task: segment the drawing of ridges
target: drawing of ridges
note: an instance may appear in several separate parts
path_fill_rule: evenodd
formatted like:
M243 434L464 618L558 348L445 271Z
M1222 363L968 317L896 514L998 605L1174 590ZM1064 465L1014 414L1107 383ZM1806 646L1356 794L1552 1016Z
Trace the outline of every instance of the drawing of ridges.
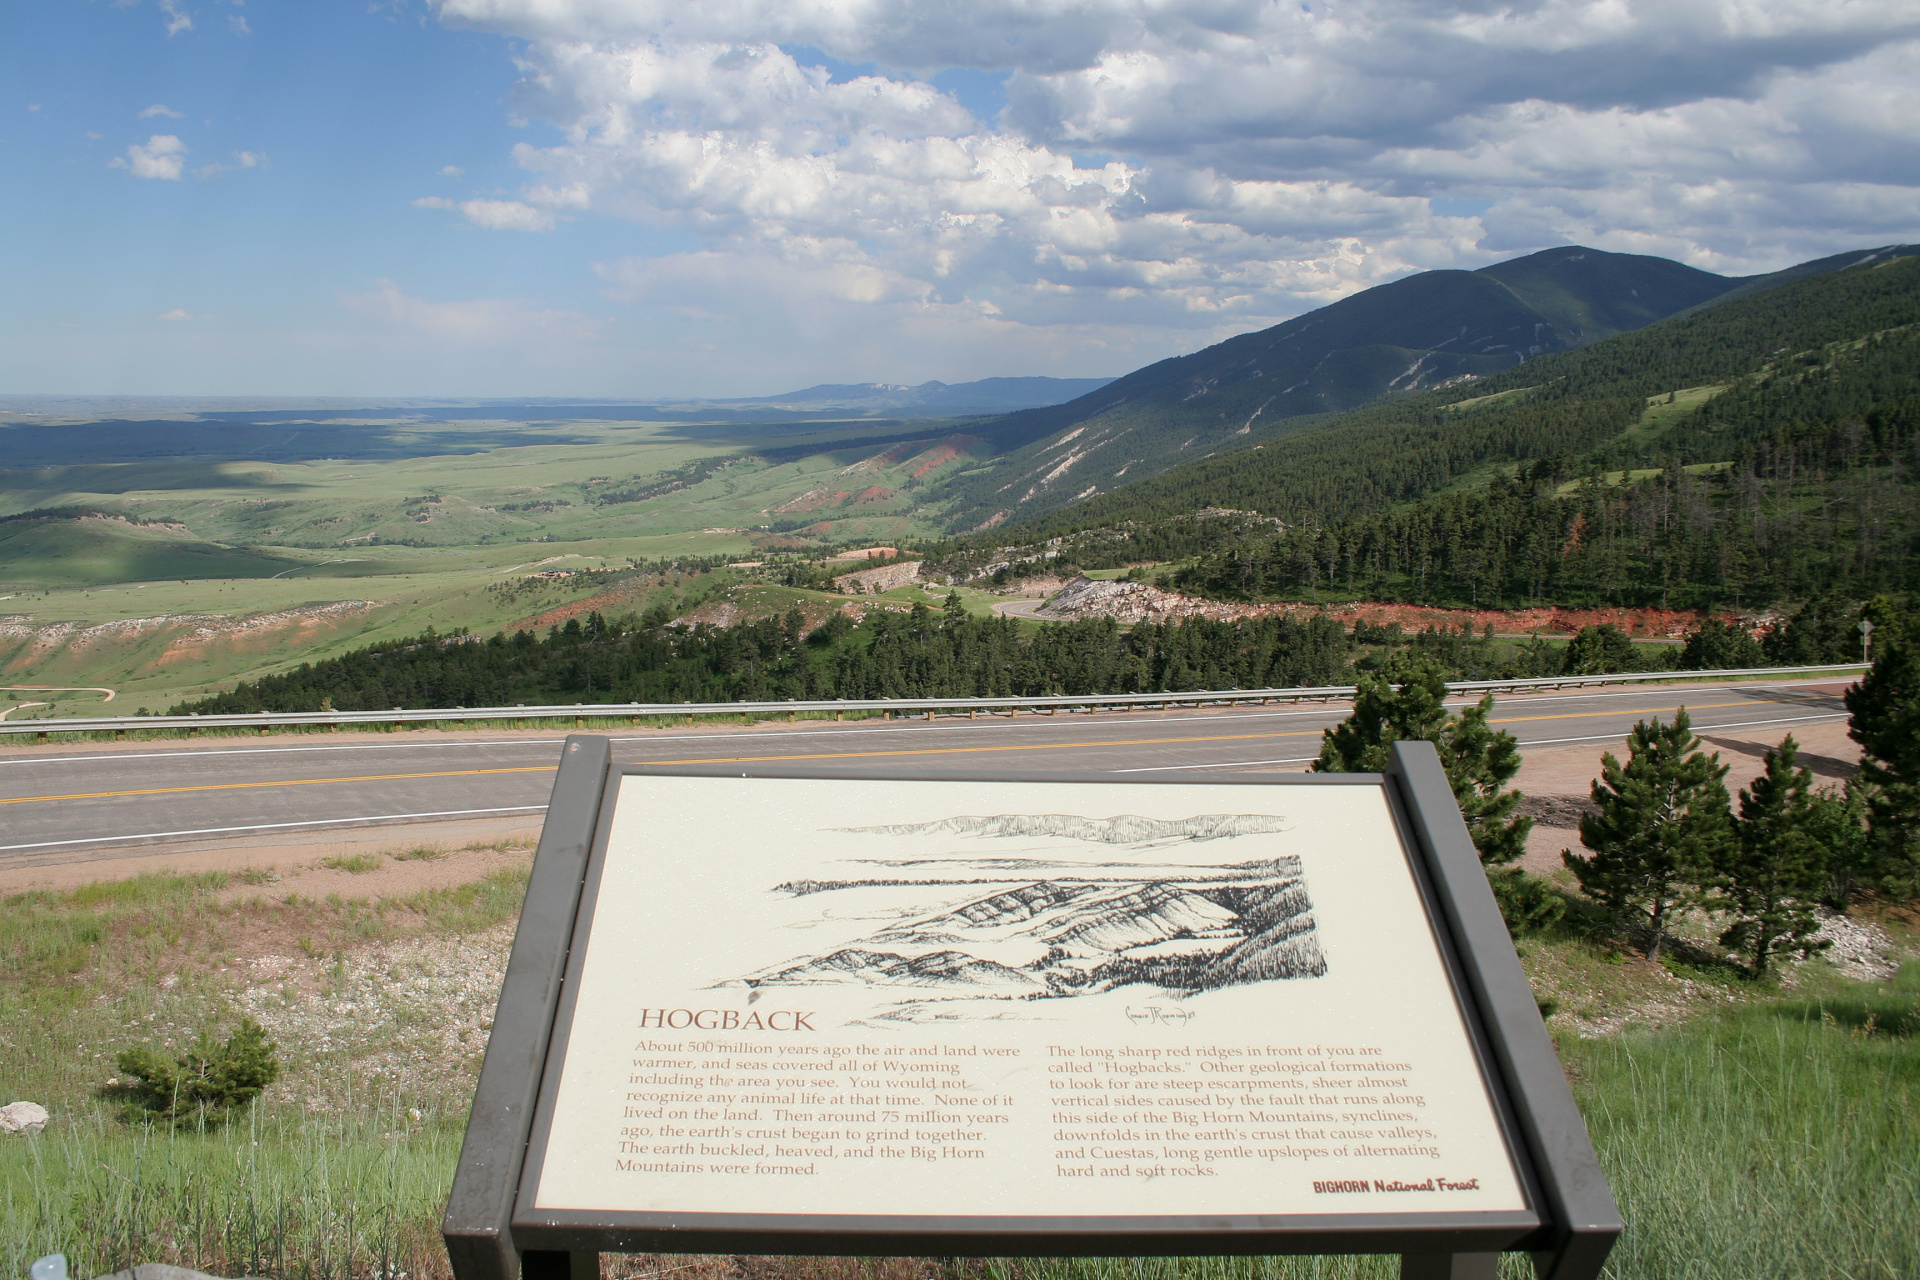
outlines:
M1022 815L961 815L931 822L837 829L848 832L899 836L940 834L996 838L1045 836L1109 844L1144 845L1173 842L1204 841L1250 835L1285 832L1285 819L1278 815L1215 814L1176 819L1152 819L1136 815L1096 818L1058 814Z
M1140 982L1152 983L1176 991L1206 991L1258 981L1322 976L1328 970L1324 954L1318 945L1311 905L1303 881L1295 879L1239 890L1237 937L1220 950L1179 955L1120 956L1089 974L1091 985L1106 988Z
M851 983L965 989L974 994L1024 994L1045 989L1045 983L1015 969L950 950L911 957L889 952L847 948L817 959L740 980L747 986Z
M929 928L980 926L992 927L1029 920L1096 891L1097 886L1086 884L1065 884L1043 881L992 895L956 908L945 915L928 918L910 927L914 929Z
M1237 913L1192 890L1170 884L1152 883L1103 891L1050 916L1043 928L1024 931L1038 936L1042 941L1071 953L1116 952L1166 939L1214 932L1235 926Z

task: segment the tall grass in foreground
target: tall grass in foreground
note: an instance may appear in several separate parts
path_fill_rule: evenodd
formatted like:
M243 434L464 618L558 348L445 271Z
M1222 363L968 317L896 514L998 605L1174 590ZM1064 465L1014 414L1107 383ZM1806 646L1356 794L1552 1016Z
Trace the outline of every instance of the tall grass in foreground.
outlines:
M178 1132L124 1118L124 1103L104 1087L119 1048L192 1036L208 1021L230 1023L242 978L225 966L222 930L240 922L322 957L367 938L467 937L510 920L524 890L524 869L508 867L481 880L384 903L228 900L226 876L158 876L0 901L0 1092L48 1103L55 1120L41 1136L0 1138L0 1280L20 1276L34 1256L61 1251L82 1280L142 1262L172 1262L223 1275L318 1280L432 1280L448 1273L437 1231L472 1083L466 1069L374 1081L366 1054L413 1036L417 1003L366 1012L367 1033L351 1048L287 1050L288 1077L224 1129ZM1561 1042L1561 1053L1628 1225L1608 1272L1617 1280L1886 1280L1920 1273L1920 965L1909 965L1893 983L1869 986L1806 974L1826 997L1759 1000L1672 1028ZM1288 1259L1001 1259L923 1265L894 1260L609 1258L607 1276L672 1274L675 1280L1388 1280L1398 1263L1386 1256ZM294 998L299 1009L360 995L325 985ZM1531 1274L1525 1258L1510 1256L1501 1269L1507 1280Z
M105 1116L52 1128L39 1137L10 1142L0 1158L0 1275L24 1276L28 1263L44 1253L65 1252L71 1275L88 1278L148 1262L168 1262L227 1276L264 1276L308 1280L441 1275L447 1265L437 1226L459 1143L459 1129L444 1123L408 1133L408 1114L396 1108L371 1108L350 1116L244 1117L228 1127L195 1133L141 1125L131 1129Z
M1577 1074L1576 1093L1627 1224L1608 1271L1623 1280L1822 1280L1920 1277L1920 1041L1920 966L1909 965L1891 992L1819 1001L1769 1003L1659 1032L1638 1032L1562 1045L1563 1058Z

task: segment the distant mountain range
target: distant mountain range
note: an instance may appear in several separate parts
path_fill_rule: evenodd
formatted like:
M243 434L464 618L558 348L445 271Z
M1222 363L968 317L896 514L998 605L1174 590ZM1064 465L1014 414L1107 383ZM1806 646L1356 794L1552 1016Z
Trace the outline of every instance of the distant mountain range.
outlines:
M1153 476L1172 467L1283 431L1289 423L1346 411L1395 394L1434 389L1492 375L1544 355L1567 351L1680 314L1825 273L1913 255L1915 246L1894 246L1835 255L1758 277L1724 277L1663 259L1568 245L1473 271L1432 270L1368 289L1287 322L1144 367L1064 404L1016 412L969 430L991 443L993 465L973 471L952 496L955 526L1022 520Z
M875 416L940 417L1003 413L1064 403L1095 391L1114 380L1110 378L1069 379L1038 377L997 377L957 384L930 381L914 386L881 383L823 384L779 395L732 400L703 400L692 403L729 408L756 408L811 413L834 409Z

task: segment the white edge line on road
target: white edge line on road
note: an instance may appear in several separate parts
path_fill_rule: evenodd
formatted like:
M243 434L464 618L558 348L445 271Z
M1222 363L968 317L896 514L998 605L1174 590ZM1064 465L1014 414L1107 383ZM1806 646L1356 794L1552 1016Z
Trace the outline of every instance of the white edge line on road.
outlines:
M322 826L342 826L354 823L544 811L548 805L528 805L506 807L389 815L374 815L346 818L150 833L133 833L104 837L0 846L0 852L9 852L60 847L92 843L108 843L182 836L247 833L283 829Z
M545 804L392 815L370 815L357 817L151 833L137 833L83 839L0 846L0 853L88 844L200 835L234 834L318 826L343 826L355 823L545 811ZM1116 774L1241 767L1304 762L1318 757L1298 757L1268 760L1222 762L1174 766L1159 766L1107 771ZM1847 718L1837 713L1733 723L1695 726L1697 731ZM1524 741L1519 746L1552 745L1623 738L1625 734L1619 733L1568 738ZM1085 747L1099 747L1101 743L1088 743Z
M163 758L167 759L250 754L406 749L411 748L537 747L558 746L559 738L526 738L503 740L428 741L165 751L130 753L105 752L66 757L0 758L0 766L19 764L82 763ZM816 736L839 734L887 734L938 732L960 729L962 725L937 723L883 727L861 725L720 733L610 737L610 741L655 743ZM1210 715L1160 716L1128 716L1131 723L1177 723L1246 718L1293 718L1324 715L1347 702L1340 700L1314 708L1282 711L1225 711ZM1668 691L1665 685L1633 692L1556 694L1539 696L1509 695L1530 705L1552 702L1647 696ZM1022 722L1011 716L1003 722L997 714L985 725L969 722L977 728L995 724L1037 728L1065 728L1086 721L1033 716ZM1825 680L1791 683L1684 687L1704 692L1739 692L1744 690L1811 687L1834 682ZM1445 704L1462 707L1476 705L1477 699L1463 699Z
M1249 766L1308 762L1318 759L1317 755L1273 760L1239 761L1173 766L1141 767L1106 771L1115 774L1124 774L1144 772L1164 772L1199 769L1243 767Z

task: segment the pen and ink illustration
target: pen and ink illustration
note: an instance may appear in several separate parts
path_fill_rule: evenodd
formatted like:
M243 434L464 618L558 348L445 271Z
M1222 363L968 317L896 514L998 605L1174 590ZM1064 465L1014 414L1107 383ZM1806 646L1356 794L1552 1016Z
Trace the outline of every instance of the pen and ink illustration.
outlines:
M789 927L854 937L716 984L754 988L870 989L879 1006L868 1017L884 1022L1046 1017L1045 1003L1127 989L1177 999L1247 983L1319 977L1327 970L1299 857L1267 853L1286 824L1276 815L1210 814L1178 819L1043 814L960 816L924 823L834 828L855 849L870 836L892 856L848 857L845 878L792 880L773 891L808 902L811 912ZM1250 843L1249 859L1209 864L1158 860L1172 850L1221 841ZM991 853L954 852L954 843L986 844Z

